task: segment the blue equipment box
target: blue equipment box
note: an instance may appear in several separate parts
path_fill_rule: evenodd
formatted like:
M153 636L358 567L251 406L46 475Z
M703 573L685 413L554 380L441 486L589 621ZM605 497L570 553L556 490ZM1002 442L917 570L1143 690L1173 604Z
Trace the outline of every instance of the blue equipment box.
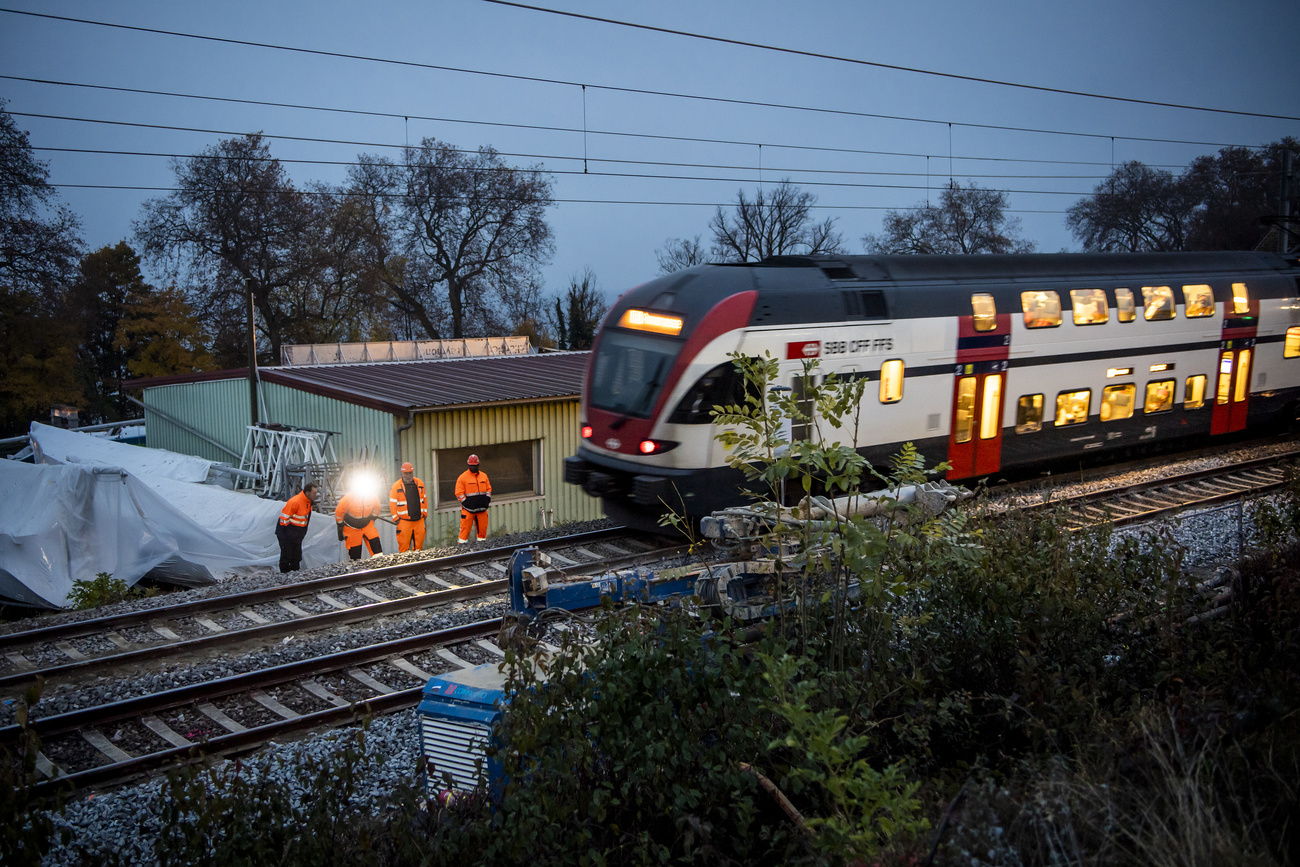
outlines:
M490 792L500 785L502 773L500 762L485 755L494 735L494 728L501 718L506 704L504 688L505 677L496 662L434 676L427 683L417 710L423 754L427 760L425 781L426 793L430 799L458 792L468 793L485 784Z

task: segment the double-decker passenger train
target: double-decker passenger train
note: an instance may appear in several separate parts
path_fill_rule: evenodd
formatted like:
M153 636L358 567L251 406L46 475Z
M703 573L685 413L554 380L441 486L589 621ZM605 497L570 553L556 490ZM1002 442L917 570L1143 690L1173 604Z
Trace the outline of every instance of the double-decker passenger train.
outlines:
M1226 251L1222 253L780 257L757 263L704 265L652 280L620 297L596 336L582 401L582 440L578 453L566 460L565 480L602 499L607 516L631 526L652 528L667 507L695 516L740 503L741 473L729 467L709 411L717 404L738 403L744 389L728 353L780 358L780 385L804 394L804 359L819 359L816 375L867 378L855 448L878 466L909 441L932 463L949 461L948 479L959 480L1088 457L1115 457L1184 438L1212 439L1296 418L1300 392L1300 256Z

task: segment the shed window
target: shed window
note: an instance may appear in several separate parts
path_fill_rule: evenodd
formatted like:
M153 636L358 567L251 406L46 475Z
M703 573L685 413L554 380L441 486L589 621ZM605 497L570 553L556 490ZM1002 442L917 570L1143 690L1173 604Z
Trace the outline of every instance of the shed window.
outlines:
M1135 401L1136 387L1132 383L1105 387L1103 394L1100 409L1100 418L1102 422L1121 420L1129 418L1133 415Z
M903 391L904 363L901 359L885 361L881 369L880 402L885 403L892 403L900 401Z
M1185 316L1189 318L1207 317L1215 315L1215 302L1211 286L1204 284L1183 285Z
M994 330L997 324L996 319L996 306L992 295L985 293L972 294L971 300L973 312L974 327L977 332L982 332Z
M1149 321L1174 319L1175 314L1175 301L1173 293L1169 286L1142 287L1145 319Z
M1061 322L1061 307L1058 292L1048 290L1046 291L1030 291L1021 293L1022 306L1024 317L1024 323L1027 328L1038 328L1059 326Z
M1042 426L1044 397L1042 393L1018 397L1015 431L1018 434L1041 431Z
M1249 313L1249 297L1247 288L1244 283L1232 283L1233 301L1233 309L1235 314L1245 314Z
M1176 380L1171 380L1154 381L1147 384L1144 402L1144 413L1148 414L1169 411L1173 406L1176 384Z
M1300 327L1291 327L1287 329L1284 346L1284 358L1293 358L1300 357Z
M1117 320L1122 323L1133 322L1136 318L1136 314L1134 298L1132 290L1127 288L1117 288L1115 291L1117 306Z
M1207 378L1204 374L1187 378L1185 385L1184 409L1195 409L1204 407L1207 382Z
M519 498L541 495L541 486L538 473L540 440L529 440L499 444L481 445L465 448L441 449L435 450L437 508L444 509L456 507L455 487L457 479L467 468L467 459L470 454L477 454L480 459L480 467L488 476L491 483L493 503L509 498Z
M1073 320L1075 325L1087 325L1104 323L1108 321L1108 305L1104 289L1075 289L1070 292L1073 311Z
M1084 390L1059 393L1057 398L1055 423L1056 427L1083 423L1087 421L1090 405L1090 390Z

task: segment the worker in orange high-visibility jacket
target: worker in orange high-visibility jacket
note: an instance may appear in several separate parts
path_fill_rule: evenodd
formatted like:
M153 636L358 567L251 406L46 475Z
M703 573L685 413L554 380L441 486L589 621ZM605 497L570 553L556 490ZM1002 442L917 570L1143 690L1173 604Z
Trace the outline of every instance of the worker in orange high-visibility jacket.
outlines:
M340 500L335 512L339 539L345 543L350 559L361 560L363 544L372 556L382 553L381 543L374 521L380 514L380 506L378 498L367 494L357 493L349 493Z
M319 500L320 490L317 484L308 482L301 492L288 500L280 515L275 533L280 547L279 569L282 573L300 570L302 557L302 544L306 534L314 504Z
M399 552L422 549L425 536L425 519L427 515L427 500L425 484L422 480L414 476L412 464L408 462L401 465L401 478L394 482L390 490L389 505L391 515L397 526L396 532Z
M471 454L467 461L467 470L458 477L454 493L461 504L461 517L458 544L466 544L469 540L471 528L476 529L477 542L486 540L488 521L487 510L490 503L492 487L487 474L481 470L478 455Z

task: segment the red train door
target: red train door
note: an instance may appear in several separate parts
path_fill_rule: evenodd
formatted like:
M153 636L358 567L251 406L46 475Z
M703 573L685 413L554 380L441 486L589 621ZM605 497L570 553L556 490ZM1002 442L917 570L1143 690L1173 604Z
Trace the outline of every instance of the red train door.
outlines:
M1249 340L1250 346L1234 348L1231 340L1220 351L1214 404L1211 421L1211 434L1219 434L1243 430L1246 426L1248 406L1250 375L1252 366L1254 340Z
M980 294L974 300L975 310L983 315L959 316L951 428L949 440L948 460L952 467L947 474L952 479L968 478L995 473L1000 469L1002 440L1001 422L1011 337L1010 314L993 312L991 296Z
M1225 304L1214 401L1211 420L1211 435L1243 430L1246 426L1250 383L1259 315L1259 300L1248 299L1245 283L1233 283L1233 299Z
M956 378L953 405L953 423L950 435L949 458L952 468L947 475L952 478L966 478L987 475L999 470L1002 441L1002 411L1004 398L1005 362L987 362L979 365L964 365ZM975 371L989 366L998 368L992 371Z

